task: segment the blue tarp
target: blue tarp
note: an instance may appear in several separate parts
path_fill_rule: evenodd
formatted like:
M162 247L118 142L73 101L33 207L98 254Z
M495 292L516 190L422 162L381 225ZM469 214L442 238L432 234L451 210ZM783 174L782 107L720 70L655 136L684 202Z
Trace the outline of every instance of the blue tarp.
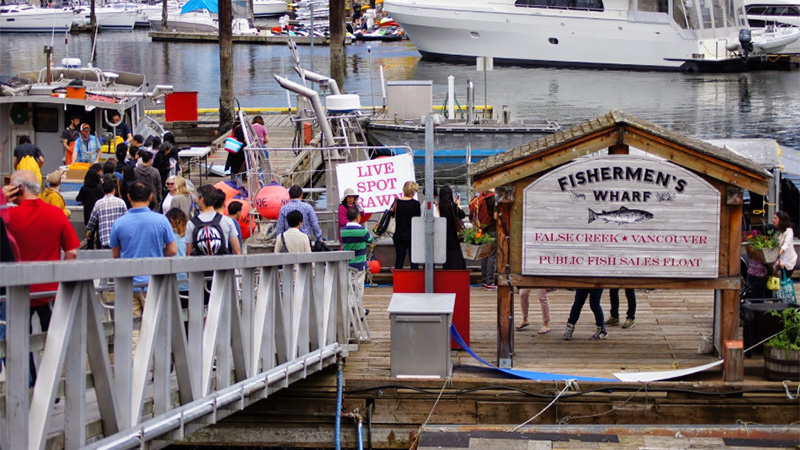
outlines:
M206 9L212 13L218 13L218 4L217 0L189 0L181 9L181 14L197 10Z

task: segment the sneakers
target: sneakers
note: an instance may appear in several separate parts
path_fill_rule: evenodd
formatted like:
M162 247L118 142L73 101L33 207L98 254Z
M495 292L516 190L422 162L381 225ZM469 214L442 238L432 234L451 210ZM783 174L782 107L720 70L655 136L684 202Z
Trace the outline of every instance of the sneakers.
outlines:
M622 326L623 329L627 329L632 328L635 326L635 320L633 319L627 318L623 325Z
M498 287L494 284L488 284L484 283L481 285L484 290L496 290L497 288Z
M609 319L605 321L605 325L608 326L615 326L619 325L620 322L619 317L610 317Z
M592 340L602 340L607 338L608 334L605 328L603 327L597 327L597 330L591 337Z
M574 329L574 325L568 323L566 326L566 330L564 334L563 335L563 340L572 340Z

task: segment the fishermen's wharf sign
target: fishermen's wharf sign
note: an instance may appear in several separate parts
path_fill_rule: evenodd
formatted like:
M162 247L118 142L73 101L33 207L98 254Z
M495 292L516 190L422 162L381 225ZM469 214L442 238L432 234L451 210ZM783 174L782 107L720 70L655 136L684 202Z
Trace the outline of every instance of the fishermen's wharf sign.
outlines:
M658 159L626 155L610 155L601 157L581 159L552 171L530 184L524 191L523 275L675 277L710 278L718 275L720 194L715 188L695 174L673 163Z

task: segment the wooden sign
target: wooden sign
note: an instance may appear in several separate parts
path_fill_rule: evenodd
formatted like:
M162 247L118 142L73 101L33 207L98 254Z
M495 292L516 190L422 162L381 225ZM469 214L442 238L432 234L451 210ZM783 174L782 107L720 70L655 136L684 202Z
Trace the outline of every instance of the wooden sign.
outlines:
M695 174L673 163L663 160L631 155L608 155L603 157L583 158L547 173L524 189L522 273L526 275L640 277L712 278L718 276L720 193L711 185Z

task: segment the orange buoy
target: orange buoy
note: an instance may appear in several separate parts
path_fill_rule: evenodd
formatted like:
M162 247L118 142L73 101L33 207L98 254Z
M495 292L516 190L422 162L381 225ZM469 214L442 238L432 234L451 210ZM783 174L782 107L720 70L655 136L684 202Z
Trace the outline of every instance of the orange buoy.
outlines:
M226 200L224 209L225 215L229 215L228 212L228 205L233 202L238 202L242 204L241 213L239 217L238 222L240 226L243 240L249 238L251 233L250 230L250 206L249 202L245 199L237 198L233 198Z
M289 194L287 189L281 185L276 183L272 183L260 189L257 195L255 204L258 211L261 216L267 219L274 220L278 218L281 208L284 204L289 202Z
M235 187L232 182L226 181L221 181L213 185L214 187L225 192L226 202L235 196L240 194L239 189Z
M368 261L368 265L369 271L370 273L375 274L379 273L381 268L380 262L377 260L373 259Z

